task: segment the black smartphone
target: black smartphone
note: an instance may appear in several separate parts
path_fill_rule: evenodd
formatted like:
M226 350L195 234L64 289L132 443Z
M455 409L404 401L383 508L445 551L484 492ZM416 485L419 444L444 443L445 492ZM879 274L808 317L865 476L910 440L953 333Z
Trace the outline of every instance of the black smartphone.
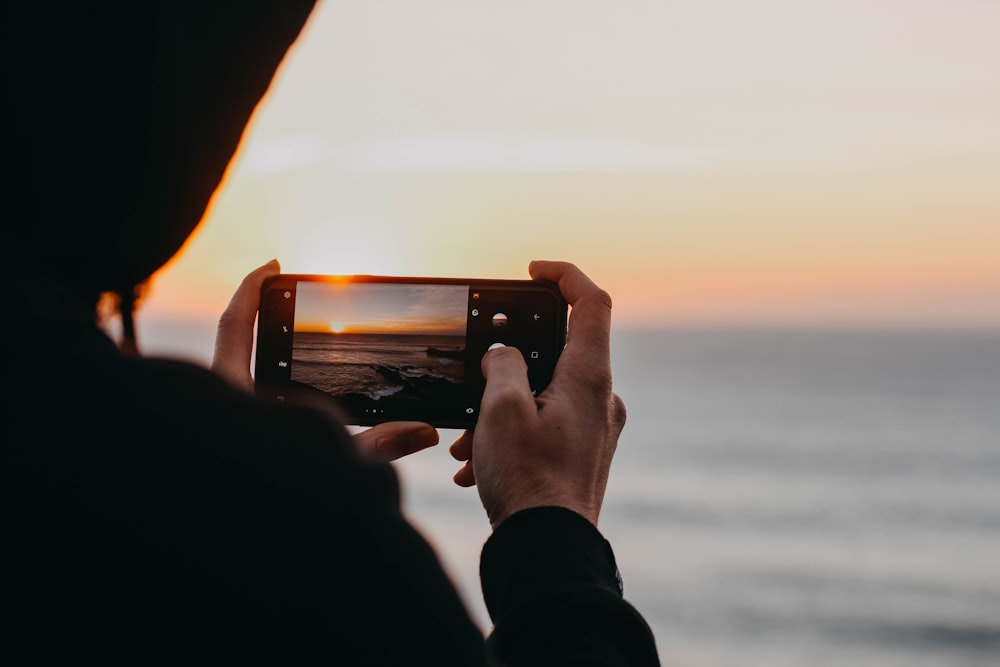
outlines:
M482 357L495 343L518 348L526 360L530 387L537 394L547 387L565 344L568 308L556 285L548 281L356 275L342 276L283 274L268 279L262 287L257 329L255 383L258 394L274 400L293 400L300 395L315 396L317 391L333 400L350 424L368 426L387 421L406 420L423 421L442 428L472 428L477 420L485 382L480 365Z

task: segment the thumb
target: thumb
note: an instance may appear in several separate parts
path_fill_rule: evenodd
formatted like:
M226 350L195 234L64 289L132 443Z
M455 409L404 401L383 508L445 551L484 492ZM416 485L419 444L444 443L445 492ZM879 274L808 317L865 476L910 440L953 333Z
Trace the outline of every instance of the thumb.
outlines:
M491 419L494 414L502 414L505 420L510 420L512 413L516 419L519 415L526 418L536 412L535 404L527 376L527 366L522 354L517 348L504 346L490 350L483 357L482 368L486 381L481 407L480 419Z
M235 384L249 391L253 391L253 381L249 371L253 347L253 330L260 301L260 293L263 283L267 278L280 273L280 266L277 260L272 260L246 276L240 284L218 322L212 366L213 371Z

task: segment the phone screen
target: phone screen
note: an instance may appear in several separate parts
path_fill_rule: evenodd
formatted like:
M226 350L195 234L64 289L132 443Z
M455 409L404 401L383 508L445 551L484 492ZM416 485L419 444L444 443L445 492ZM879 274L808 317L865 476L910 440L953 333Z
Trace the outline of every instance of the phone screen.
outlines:
M566 305L554 284L536 281L355 276L342 277L281 275L264 284L259 315L255 376L259 394L286 401L300 391L320 392L333 399L352 424L366 425L395 420L417 420L443 427L467 428L475 425L485 383L479 361L494 343L518 347L527 362L529 383L536 395L547 386L565 341Z

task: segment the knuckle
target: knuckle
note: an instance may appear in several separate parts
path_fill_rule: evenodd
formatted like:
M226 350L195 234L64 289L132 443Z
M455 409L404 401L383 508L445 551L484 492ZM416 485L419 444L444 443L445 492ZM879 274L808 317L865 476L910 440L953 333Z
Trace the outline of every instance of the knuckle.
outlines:
M374 436L369 443L370 455L377 460L386 461L393 459L392 442L386 435L380 433Z
M611 399L611 419L613 424L619 432L623 429L627 419L627 409L624 402L619 395L613 393Z
M217 325L218 329L222 330L227 329L237 324L237 319L230 307L227 307L218 318Z
M609 292L601 288L597 288L594 293L593 297L595 301L608 310L612 310L612 298Z
M586 369L580 369L586 371L577 374L578 381L583 389L590 395L602 400L606 400L610 397L612 384L612 379L610 369L599 369L590 368Z

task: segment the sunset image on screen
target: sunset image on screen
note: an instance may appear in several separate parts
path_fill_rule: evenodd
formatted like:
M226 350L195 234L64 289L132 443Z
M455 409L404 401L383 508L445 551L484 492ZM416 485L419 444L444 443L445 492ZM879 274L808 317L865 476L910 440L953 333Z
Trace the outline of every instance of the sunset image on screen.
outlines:
M333 281L316 283L303 282L299 284L296 297L295 331L341 334L409 334L459 336L465 334L468 287L463 285L412 285L385 283L359 283Z
M362 417L373 412L405 415L410 406L418 405L432 395L449 401L441 410L453 409L451 405L466 400L462 388L465 381L466 317L469 289L467 285L427 285L351 282L342 279L318 282L299 282L296 292L295 315L290 379L329 394L353 414Z

